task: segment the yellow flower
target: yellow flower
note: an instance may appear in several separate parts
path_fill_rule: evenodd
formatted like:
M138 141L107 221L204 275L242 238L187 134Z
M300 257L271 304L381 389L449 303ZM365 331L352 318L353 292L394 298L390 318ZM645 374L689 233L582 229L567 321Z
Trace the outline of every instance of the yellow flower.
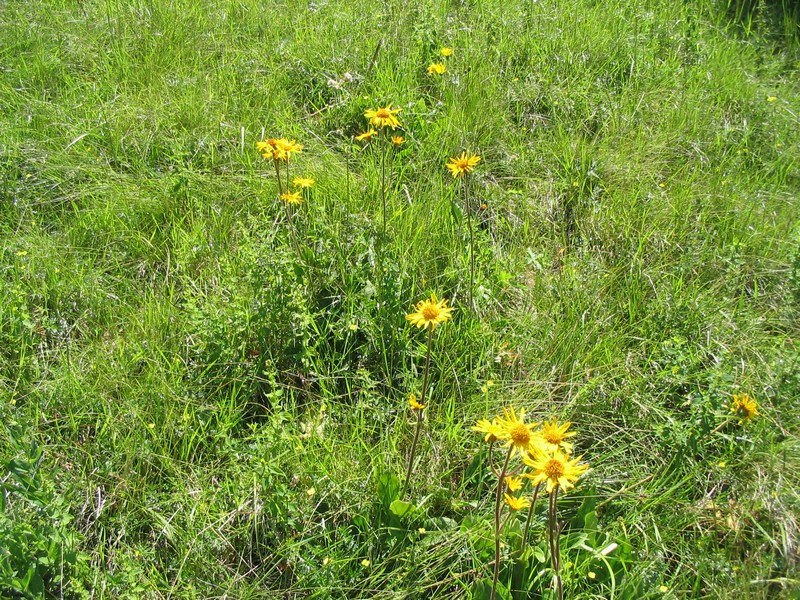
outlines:
M393 130L402 125L394 115L402 110L400 108L394 109L391 108L391 103L385 107L372 110L372 109L365 111L364 115L369 120L369 124L378 127L391 127Z
M506 482L507 489L512 492L516 492L522 489L523 485L523 481L522 477L512 477L510 476L505 478Z
M446 57L450 57L453 53L453 52L452 48L448 47L444 47L440 49L440 52L441 56Z
M462 177L465 174L473 170L475 166L480 162L481 158L479 155L474 155L468 156L466 150L458 157L449 159L450 161L446 166L450 171L454 178Z
M572 444L564 440L577 434L574 432L567 432L572 422L568 422L558 425L556 417L553 418L552 422L544 422L538 434L542 440L542 448L548 452L552 452L560 448L569 454L572 450Z
M371 563L370 562L368 559L364 559L361 561L361 565L366 568L369 567Z
M284 160L288 160L292 153L298 153L302 151L303 146L294 140L289 140L285 138L276 139L272 138L263 141L257 142L256 147L264 159Z
M769 96L767 99L768 102L775 102L777 99L777 97L775 96Z
M510 454L512 457L518 452L524 455L531 451L535 450L537 443L537 436L533 433L532 428L538 426L540 423L525 423L524 420L525 413L524 409L520 411L518 417L513 406L508 408L504 408L504 418L498 418L498 424L505 429L507 442L504 447L510 447Z
M505 503L508 505L511 510L519 510L531 507L530 506L530 501L525 497L513 497L506 493L504 496Z
M733 394L733 402L729 410L739 419L739 425L742 425L746 421L752 420L755 416L759 416L758 407L756 401L747 394Z
M406 320L420 328L424 328L429 327L432 331L438 324L448 321L452 316L453 308L447 306L447 299L437 300L436 295L432 294L430 299L418 302L415 307L416 312L406 315Z
M409 408L412 410L416 410L420 411L425 409L425 405L420 403L417 399L415 394L411 393L409 397Z
M285 138L281 138L276 140L275 141L275 146L278 150L280 154L277 158L288 160L293 153L299 153L302 151L303 145L299 144L294 140L289 140Z
M310 497L313 497L316 493L316 491L314 487L312 487L306 490L306 494Z
M275 156L277 139L271 138L264 141L260 141L256 143L256 149L261 155L264 159L276 158Z
M365 132L355 137L356 140L359 141L369 140L378 133L377 132L377 131L371 128Z
M391 136L391 140L395 147L397 147L405 143L406 141L404 137L402 136Z
M302 204L303 200L300 191L295 191L293 192L287 192L281 195L280 199L284 201L288 204L293 204L297 205Z
M533 484L538 484L546 480L547 486L547 492L550 493L557 485L566 492L580 476L588 470L588 464L577 465L581 457L571 460L568 455L557 450L551 455L544 454L538 458L534 458L528 455L523 455L523 462L534 470L533 474L524 475L532 480Z
M292 183L296 186L302 188L310 188L314 186L315 182L314 178L305 178L297 177L292 180Z
M497 421L497 419L490 421L487 419L481 419L470 429L486 434L484 440L487 442L494 442L501 439L506 439L510 436L506 431Z
M443 75L446 71L446 66L442 63L434 63L428 66L427 71L428 75Z

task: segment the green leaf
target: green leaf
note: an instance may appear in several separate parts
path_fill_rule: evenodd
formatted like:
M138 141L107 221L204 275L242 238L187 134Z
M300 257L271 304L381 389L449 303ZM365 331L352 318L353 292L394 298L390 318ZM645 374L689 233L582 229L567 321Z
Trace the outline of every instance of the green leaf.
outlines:
M396 516L401 518L415 510L416 506L412 503L398 499L391 502L389 507L390 511Z
M398 499L400 490L400 483L398 478L391 472L384 472L378 477L377 492L379 500L384 508L388 509L394 500Z

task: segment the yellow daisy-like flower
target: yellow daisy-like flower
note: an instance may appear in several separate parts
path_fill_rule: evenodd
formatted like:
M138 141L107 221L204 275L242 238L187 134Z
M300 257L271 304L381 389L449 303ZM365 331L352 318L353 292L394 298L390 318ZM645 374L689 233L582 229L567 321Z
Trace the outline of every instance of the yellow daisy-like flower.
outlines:
M418 411L424 410L426 405L420 403L417 399L416 395L412 393L409 397L408 403L411 410Z
M440 49L440 52L441 56L446 57L450 57L453 53L453 49L449 47L444 47Z
M285 138L274 140L274 144L279 154L276 158L288 160L292 154L301 152L304 146L298 143L294 140L289 140Z
M557 450L550 455L546 454L534 459L528 455L523 455L523 462L534 470L533 474L524 475L532 480L532 483L537 484L546 481L548 494L558 485L564 492L574 486L574 482L578 480L580 476L588 470L588 464L579 465L580 457L570 460L569 455Z
M406 141L404 137L402 136L391 136L391 140L395 147L397 147L405 143Z
M412 324L420 328L425 328L429 327L433 330L435 326L452 318L453 307L447 307L447 299L437 300L436 295L432 294L430 299L418 302L415 307L416 312L406 315L406 319Z
M275 153L277 149L276 145L277 139L271 138L266 140L257 142L256 147L257 150L261 155L264 159L268 159L275 158Z
M507 434L506 438L502 438L508 440L504 446L510 448L510 454L512 458L518 452L524 455L536 449L537 442L537 438L532 429L540 424L538 423L525 423L524 420L525 413L524 409L520 410L518 417L513 406L508 408L504 408L504 418L498 418L498 424L504 428Z
M557 417L553 417L552 422L544 422L538 434L542 441L542 448L548 452L553 452L558 449L561 449L568 453L572 452L573 445L569 442L564 440L577 434L573 431L571 432L567 431L571 425L571 422L566 422L558 426Z
M359 141L369 140L378 133L377 132L377 131L371 128L369 129L363 133L355 137L356 140Z
M505 503L508 505L511 510L518 510L525 509L530 507L530 501L525 497L513 497L506 493L504 496Z
M487 442L494 442L503 439L507 439L509 436L508 432L500 425L498 424L497 420L491 421L487 419L481 419L470 429L486 434L484 440Z
M756 401L747 394L733 394L733 402L729 410L739 419L739 425L742 425L746 421L752 420L755 417L760 415Z
M304 203L300 192L298 190L293 192L287 192L281 195L280 199L284 201L288 204L293 204L298 205Z
M511 492L516 492L522 489L523 485L523 479L521 476L515 477L510 476L505 478L507 489Z
M369 124L380 128L389 126L393 129L401 126L401 124L395 115L402 110L400 108L392 109L390 104L385 107L374 110L366 110L364 114L367 119L369 119Z
M292 180L292 183L296 186L302 188L310 188L314 186L315 182L314 178L305 178L297 177Z
M479 155L470 155L468 156L466 151L463 151L460 156L453 158L449 158L450 162L446 165L454 178L460 178L467 173L472 171L476 165L480 162L481 158Z
M428 66L427 71L428 75L443 75L446 71L446 66L442 63L434 63Z

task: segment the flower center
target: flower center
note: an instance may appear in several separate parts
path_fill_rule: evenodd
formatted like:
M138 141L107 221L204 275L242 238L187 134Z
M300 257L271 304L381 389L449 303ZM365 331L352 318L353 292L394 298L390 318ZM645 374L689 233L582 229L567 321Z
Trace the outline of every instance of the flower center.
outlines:
M383 108L379 108L376 112L376 117L382 119L386 119L391 117L391 114L387 109Z
M737 413L736 413L738 417L744 418L750 416L750 411L747 406L742 405L738 408Z
M426 321L435 321L439 316L439 310L435 307L437 306L429 305L425 306L421 312Z
M510 430L511 438L515 445L520 446L524 446L530 443L531 436L529 429L523 424L521 423L516 425Z
M564 475L564 466L562 462L556 459L551 459L545 466L543 470L549 479L556 481Z
M543 438L550 444L556 445L560 444L563 440L562 436L556 431L544 431L542 434Z

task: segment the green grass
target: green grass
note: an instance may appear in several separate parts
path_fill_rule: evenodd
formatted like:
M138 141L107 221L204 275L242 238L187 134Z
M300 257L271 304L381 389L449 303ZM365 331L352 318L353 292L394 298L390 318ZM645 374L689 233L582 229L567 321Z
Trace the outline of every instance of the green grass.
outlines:
M510 404L575 423L577 449L593 469L560 503L567 598L797 598L799 523L800 271L800 61L795 16L786 4L770 2L475 2L350 2L13 1L0 5L0 491L0 596L57 598L486 598L493 560L493 484L484 443L469 427ZM430 400L411 489L414 513L399 518L391 509L415 432L406 397L421 390L426 338L403 318L430 291L450 299L456 315L434 335ZM314 190L295 217L301 251L292 244L271 165L259 157L254 143L268 136L295 138L306 147L291 163L292 174L315 177ZM363 111L390 103L399 107L407 142L392 159L387 236L381 237L380 149L350 142L366 126ZM553 598L539 510L532 549L515 564L520 522L510 526L500 580L537 598ZM465 149L483 156L470 181L477 221L475 311L468 310L468 223L445 162ZM762 416L750 424L721 426L733 393L756 397ZM455 49L441 78L425 74L443 45Z

